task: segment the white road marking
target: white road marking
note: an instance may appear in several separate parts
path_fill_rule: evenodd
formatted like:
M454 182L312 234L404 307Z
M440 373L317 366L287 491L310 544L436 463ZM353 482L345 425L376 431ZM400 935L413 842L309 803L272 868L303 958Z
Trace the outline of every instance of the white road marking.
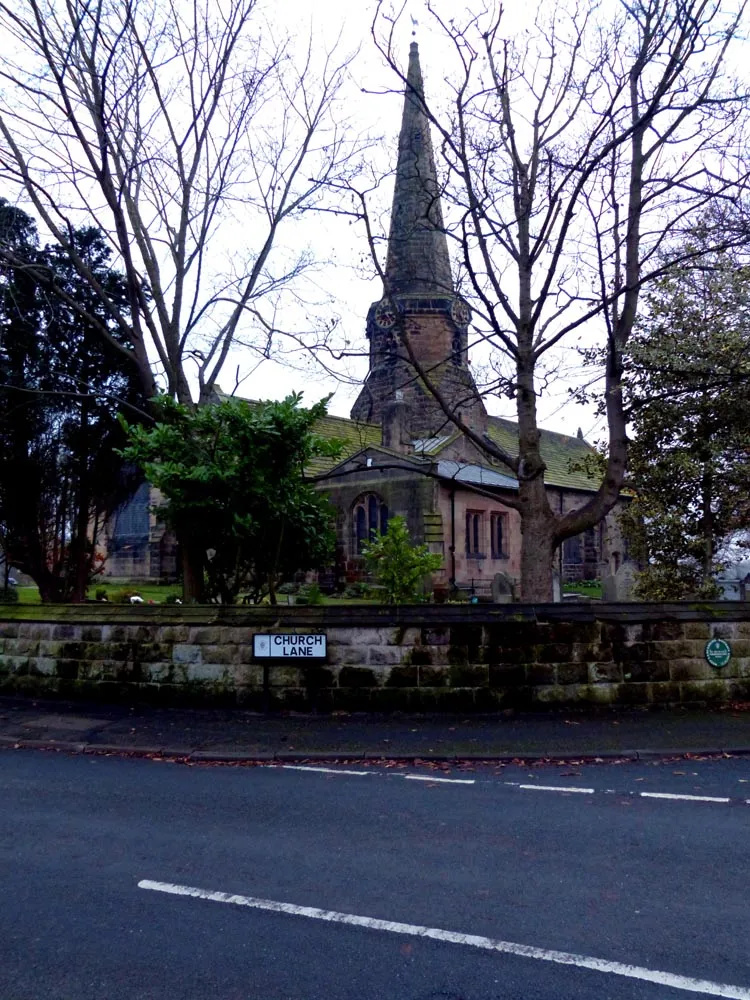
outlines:
M259 910L281 913L408 936L420 937L564 965L650 982L686 991L733 1000L750 1000L750 989L593 957L535 947L476 935L466 934L429 927L379 919L312 907L143 879L138 884L139 888L180 896L190 897L248 907Z
M555 786L548 786L532 784L520 784L518 787L522 789L529 790L551 791L562 792L567 792L587 794L595 794L595 788Z
M429 782L436 782L469 785L475 785L475 779L464 779L444 778L424 775L404 774L399 776L401 776L407 780L415 780Z
M669 793L651 792L639 792L640 797L673 800L696 801L719 803L726 804L732 800L728 797L719 797Z
M298 766L285 764L280 766L284 769L289 769L299 771L304 771L343 775L347 775L368 776L374 773L370 771L357 771L334 768L330 768L311 766Z

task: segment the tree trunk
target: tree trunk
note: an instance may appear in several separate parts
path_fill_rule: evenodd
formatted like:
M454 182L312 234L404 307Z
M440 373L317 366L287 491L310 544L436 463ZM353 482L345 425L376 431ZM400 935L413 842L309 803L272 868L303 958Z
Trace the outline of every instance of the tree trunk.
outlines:
M702 545L702 582L704 586L711 582L713 576L714 540L713 509L712 505L713 497L713 472L710 459L706 459L704 463L701 485L701 494L702 512L701 523Z
M183 600L186 604L191 603L204 603L204 559L205 555L200 546L193 543L190 539L177 537L180 544L183 575Z
M521 601L533 603L545 603L553 601L553 574L556 545L553 527L553 517L549 511L542 481L534 481L522 484L520 491L523 504L521 526ZM540 485L543 496L537 496Z

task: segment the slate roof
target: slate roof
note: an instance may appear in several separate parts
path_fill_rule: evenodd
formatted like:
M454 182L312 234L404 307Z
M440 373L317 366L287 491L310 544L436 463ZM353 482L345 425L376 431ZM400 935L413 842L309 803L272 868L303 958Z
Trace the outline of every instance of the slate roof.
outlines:
M595 491L599 485L597 480L588 476L584 471L570 471L570 463L579 463L592 452L591 447L581 438L541 429L541 452L547 467L545 483L552 486L589 491ZM345 444L339 459L320 457L312 461L307 471L311 475L319 475L330 470L363 449L372 446L381 446L381 425L354 421L344 417L328 415L319 424L317 430L323 437L341 439ZM489 416L489 437L511 454L517 451L517 425L511 419ZM418 441L417 457L437 457L444 448L460 436L459 430L452 433ZM499 470L477 465L477 469L484 469L484 474L491 473L508 480L507 488L516 489L518 484L512 476ZM227 394L219 391L216 395L228 399Z
M597 480L588 476L585 471L570 471L570 465L581 461L593 452L591 446L580 438L542 429L540 446L542 457L547 467L544 480L547 485L590 491L595 491L599 484ZM501 447L510 452L515 454L517 450L517 424L507 419L489 416L489 437Z
M488 467L476 464L467 464L452 460L438 460L437 465L437 474L444 478L484 486L490 486L513 490L518 490L518 482L515 477L497 471Z

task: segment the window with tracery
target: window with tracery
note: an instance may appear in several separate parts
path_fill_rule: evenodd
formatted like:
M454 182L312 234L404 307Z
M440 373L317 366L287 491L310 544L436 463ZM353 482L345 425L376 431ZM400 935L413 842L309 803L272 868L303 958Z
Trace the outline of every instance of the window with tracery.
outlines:
M359 497L354 506L352 515L354 552L362 555L364 545L379 535L385 534L387 530L389 514L387 506L379 496L371 493Z

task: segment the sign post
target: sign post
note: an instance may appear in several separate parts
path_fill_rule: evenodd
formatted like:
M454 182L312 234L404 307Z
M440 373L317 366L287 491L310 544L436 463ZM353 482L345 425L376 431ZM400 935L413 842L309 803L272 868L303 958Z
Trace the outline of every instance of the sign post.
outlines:
M269 634L254 634L253 639L253 650L254 658L263 664L263 702L264 712L268 714L270 703L270 668L275 663L291 661L295 663L305 662L310 663L325 661L327 657L327 636L322 633L273 633Z

